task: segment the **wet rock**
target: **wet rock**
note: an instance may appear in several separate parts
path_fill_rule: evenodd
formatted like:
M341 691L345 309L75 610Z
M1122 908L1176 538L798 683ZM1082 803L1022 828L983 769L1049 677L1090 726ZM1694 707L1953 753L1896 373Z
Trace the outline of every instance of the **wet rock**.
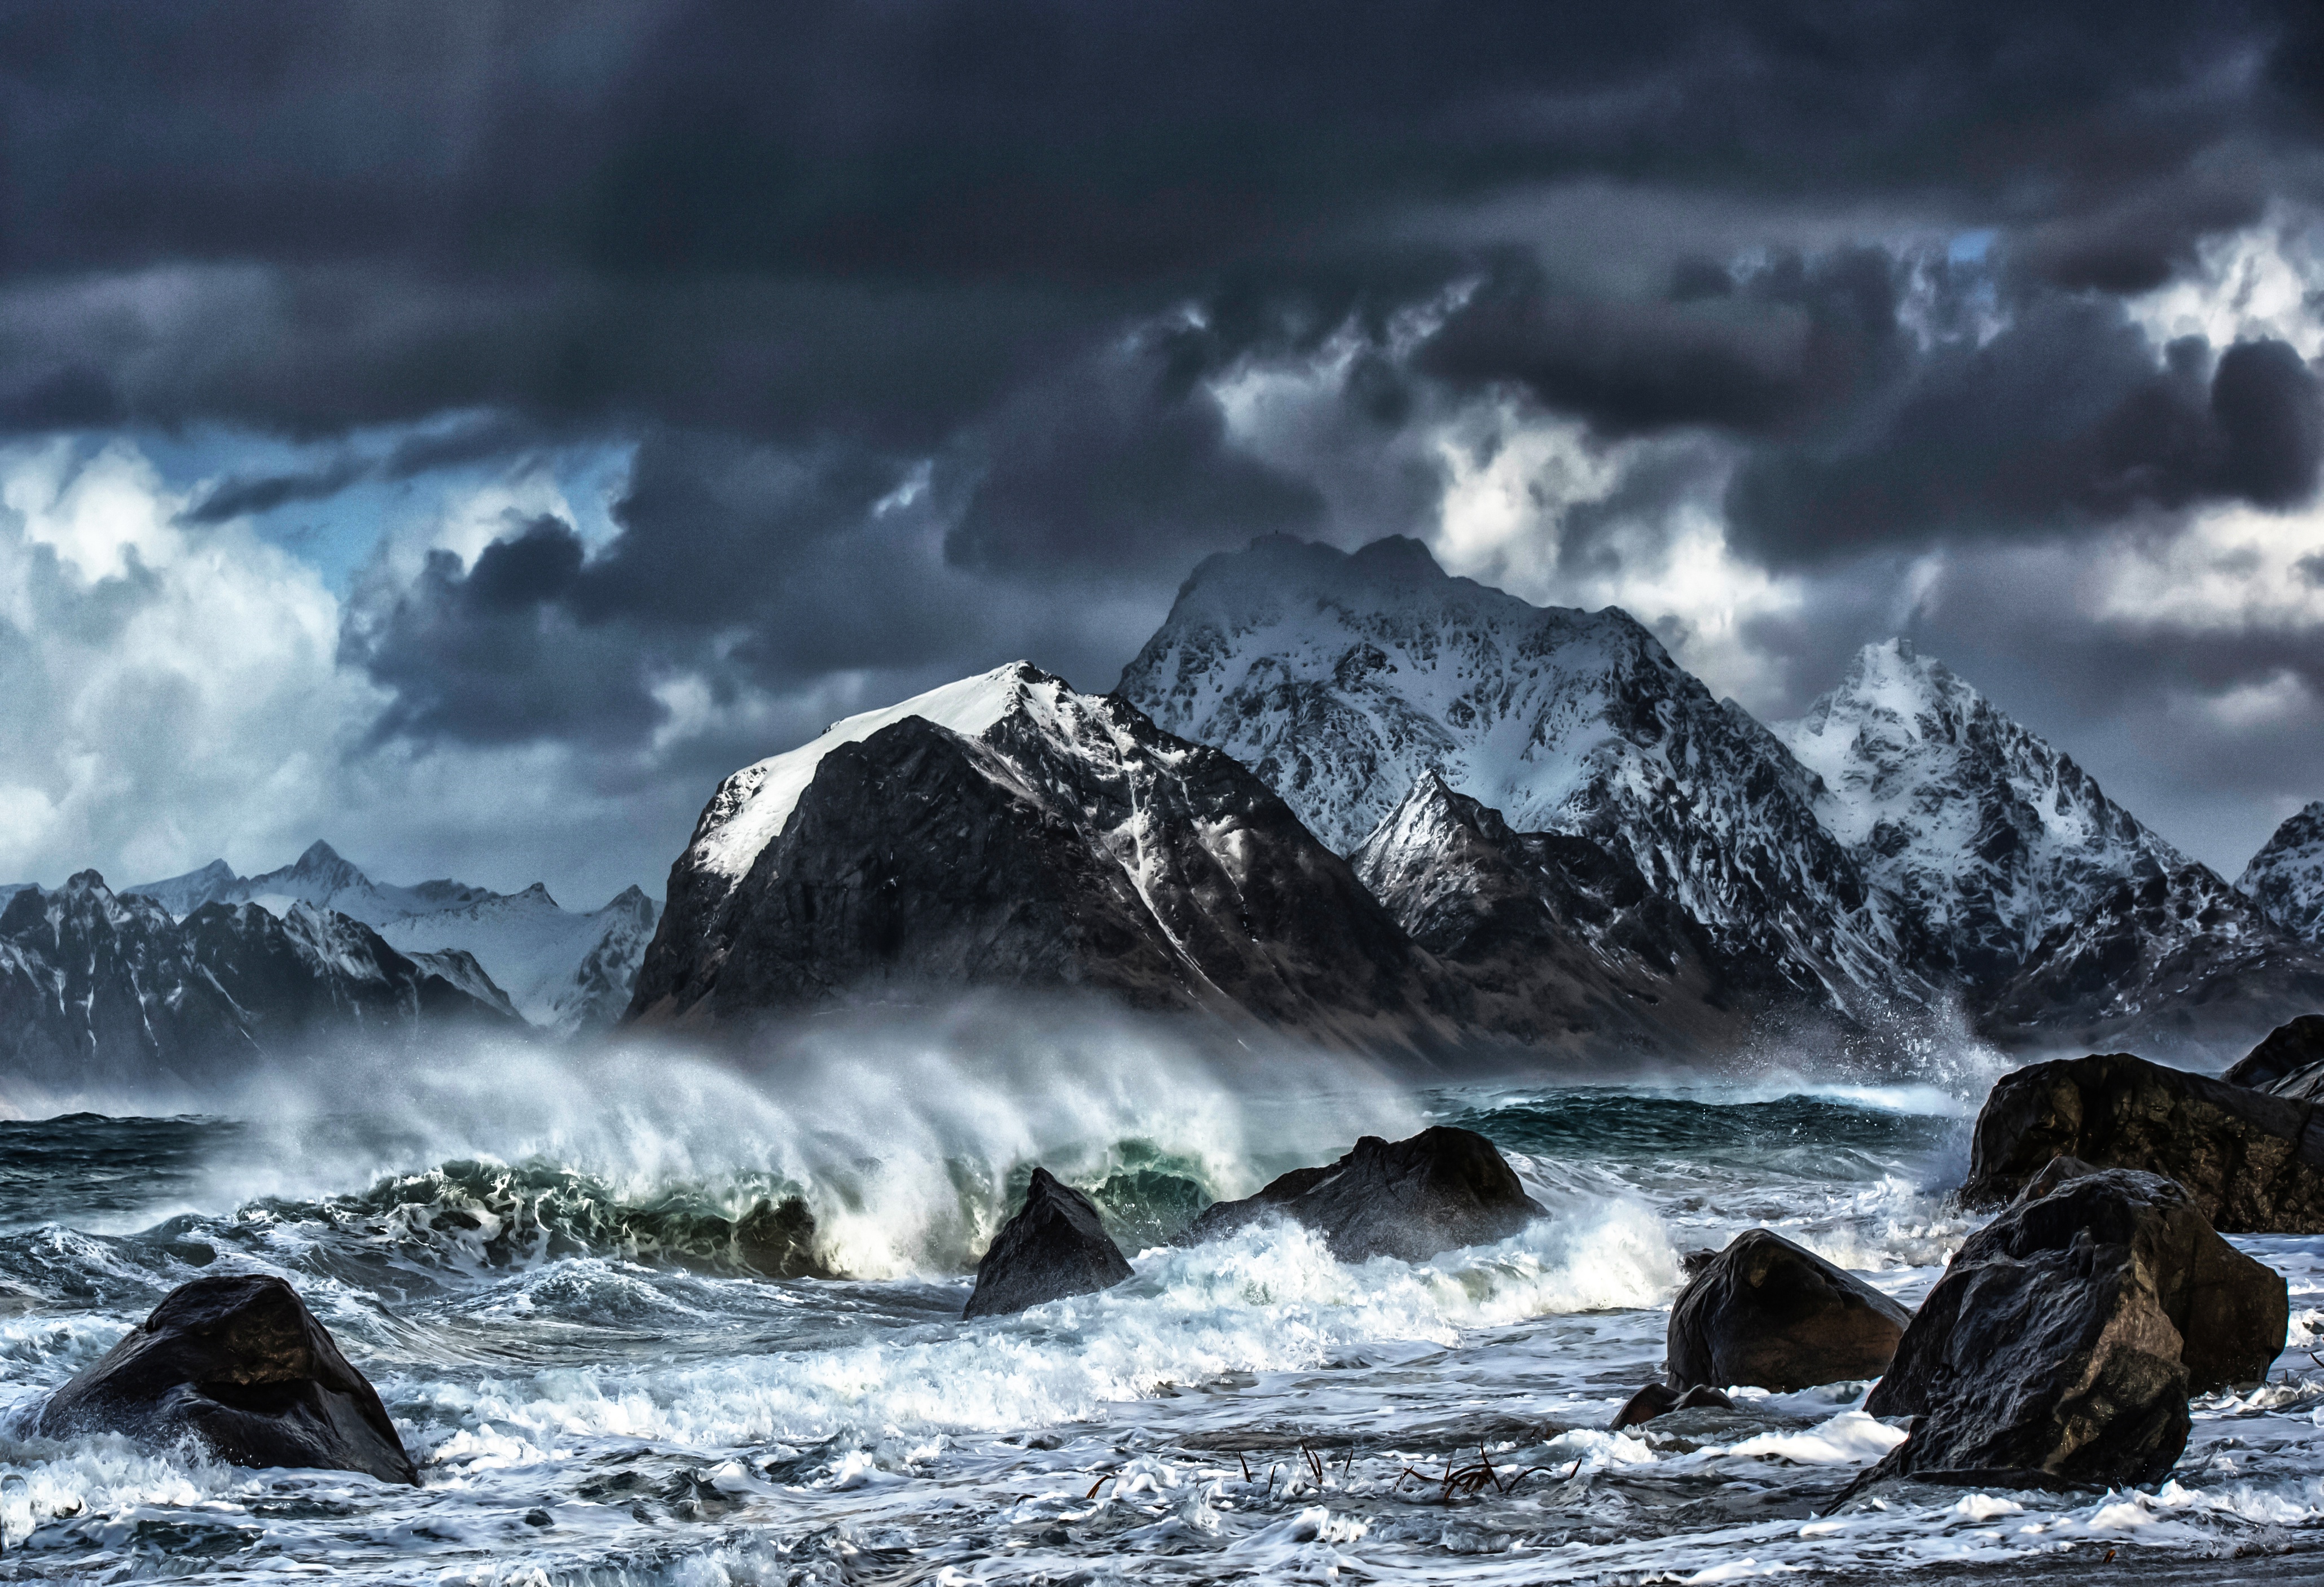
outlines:
M1182 1239L1187 1243L1224 1237L1269 1215L1279 1214L1316 1232L1339 1260L1354 1262L1382 1255L1418 1262L1443 1250L1506 1239L1542 1214L1498 1149L1483 1135L1440 1125L1396 1143L1368 1135L1334 1164L1295 1170L1274 1180L1251 1197L1207 1207Z
M1103 1230L1097 1209L1088 1197L1037 1167L1020 1211L1003 1226L978 1266L976 1285L963 1315L970 1318L1014 1313L1054 1299L1101 1290L1129 1278L1132 1271L1122 1253Z
M2050 1178L1968 1240L1914 1318L1890 1370L1867 1400L1871 1415L1917 1416L1911 1435L1865 1479L1906 1475L1936 1481L2045 1487L2100 1486L2159 1481L2182 1453L2189 1432L2188 1396L2263 1378L2284 1342L2288 1309L2284 1279L2219 1238L2181 1186L2148 1173L2090 1169L2061 1160L2044 1169Z
M2051 1062L2015 1071L1997 1083L1977 1121L1963 1203L1978 1208L2008 1203L2052 1158L2071 1156L2100 1168L2129 1168L2159 1175L2182 1185L2199 1211L2220 1232L2233 1233L2324 1233L2324 1132L2312 1104L2153 1064L2132 1055L2115 1054Z
M1690 1282L1674 1305L1667 1334L1666 1374L1674 1389L1702 1385L1751 1385L1786 1393L1831 1382L1876 1377L1886 1370L1911 1315L1896 1302L1828 1261L1763 1228L1739 1235Z
M775 1278L832 1277L830 1270L817 1259L815 1250L816 1223L803 1197L790 1196L777 1204L762 1199L733 1225L732 1248L736 1264L751 1271Z
M1734 1409L1734 1402L1721 1391L1707 1385L1698 1385L1683 1392L1664 1383L1649 1383L1642 1387L1623 1407L1608 1425L1608 1432L1618 1431L1678 1411L1701 1408Z
M2220 1076L2224 1081L2280 1096L2313 1103L2324 1099L2324 1013L2298 1018L2276 1028L2244 1058Z
M52 1396L39 1416L38 1431L48 1437L103 1429L158 1441L193 1432L226 1462L251 1467L310 1467L365 1472L383 1481L418 1484L416 1472L374 1389L349 1362L290 1285L270 1275L244 1274L198 1278L170 1293L140 1326Z

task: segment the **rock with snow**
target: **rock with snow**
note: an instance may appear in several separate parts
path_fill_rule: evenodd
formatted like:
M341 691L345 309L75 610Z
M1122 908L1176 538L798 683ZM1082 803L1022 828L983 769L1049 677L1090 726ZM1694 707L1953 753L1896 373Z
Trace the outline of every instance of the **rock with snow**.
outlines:
M320 840L290 865L245 879L221 860L185 875L124 890L156 900L181 918L204 903L254 903L284 918L301 903L347 916L371 927L396 948L470 990L459 960L438 956L465 955L527 1022L562 1033L609 1026L625 1008L659 914L658 906L634 885L595 911L565 910L540 883L506 895L448 879L402 886L377 882Z
M2273 1030L2246 1056L2220 1076L2224 1081L2285 1097L2310 1102L2324 1101L2324 1014L2310 1014L2292 1020Z
M1792 1393L1827 1383L1876 1378L1886 1370L1912 1314L1855 1276L1765 1228L1746 1231L1695 1274L1674 1303L1666 1332L1666 1377L1674 1391L1702 1386L1753 1386Z
M1915 1416L1910 1437L1868 1475L1971 1484L2050 1487L2123 1485L2161 1481L2182 1453L2190 1429L2188 1396L2261 1379L2284 1344L2288 1312L2285 1279L2219 1238L2181 1186L2152 1174L2117 1169L2067 1173L2043 1194L2024 1195L1967 1241L1911 1322L1890 1368L1866 1403L1871 1415Z
M204 904L180 922L147 896L113 894L97 873L85 871L55 891L26 888L0 910L0 1055L18 1076L68 1086L192 1076L318 1040L358 1036L407 1037L450 1022L501 1020L507 1002L471 963L451 978L400 955L362 922L300 902L280 918L254 905Z
M1225 755L1163 733L1125 700L1077 694L1060 680L1020 662L838 724L810 744L737 771L718 789L671 874L669 906L640 974L632 1017L710 1026L865 998L918 997L974 987L1105 992L1141 1007L1244 1015L1320 1038L1365 1045L1423 1042L1450 1032L1461 990L1409 942L1341 860L1316 842L1266 786Z
M1701 923L1651 890L1633 863L1587 838L1563 834L1513 832L1498 813L1455 791L1434 770L1425 773L1351 859L1358 877L1421 947L1460 970L1478 996L1474 1020L1539 1051L1569 1050L1597 1055L1624 1050L1666 1057L1724 1053L1748 1038L1750 1019L1783 984L1763 959L1738 960L1721 951Z
M1117 1245L1104 1232L1097 1208L1085 1195L1036 1167L1021 1208L1001 1228L978 1265L975 1286L963 1315L969 1318L1012 1314L1049 1301L1104 1289L1130 1277L1132 1269Z
M1544 1213L1492 1143L1480 1133L1438 1125L1397 1143L1368 1135L1333 1164L1295 1170L1272 1181L1251 1197L1209 1206L1180 1238L1185 1244L1222 1238L1269 1217L1284 1217L1317 1232L1338 1259L1352 1263L1384 1255L1409 1262L1423 1261L1443 1250L1505 1240Z
M2218 1230L2230 1233L2324 1234L2324 1129L2311 1103L2273 1096L2237 1084L2157 1065L2126 1053L2047 1062L2015 1071L1996 1083L1976 1121L1962 1201L1972 1207L2002 1204L2017 1196L2054 1158L2073 1158L2098 1168L2127 1168L2167 1177L2183 1186L2197 1210Z
M1220 748L1253 769L1331 848L1353 853L1425 772L1500 815L1514 830L1585 836L1635 866L1652 890L1701 921L1725 953L1764 958L1801 994L1847 1009L1933 995L1908 966L1914 955L1849 854L1822 827L1809 798L1812 780L1757 724L1716 699L1625 612L1545 608L1442 571L1416 540L1388 539L1351 554L1276 536L1204 562L1181 590L1168 618L1124 671L1119 691L1170 732Z
M2310 944L2324 946L2324 801L2316 801L2284 821L2248 863L2236 883L2237 889L2253 900L2281 927Z

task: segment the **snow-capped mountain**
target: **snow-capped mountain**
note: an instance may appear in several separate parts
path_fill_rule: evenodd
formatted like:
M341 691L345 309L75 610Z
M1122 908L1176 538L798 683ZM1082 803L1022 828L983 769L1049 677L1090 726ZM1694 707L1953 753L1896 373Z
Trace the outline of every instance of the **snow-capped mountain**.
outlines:
M424 964L401 955L362 922L300 901L279 918L253 904L205 903L180 921L149 897L113 894L96 872L83 872L55 890L23 888L0 911L0 1061L11 1076L64 1088L188 1076L315 1040L354 1035L401 1038L450 1021L514 1020L514 1014L466 955L446 955Z
M643 1020L726 1024L844 999L982 986L1103 991L1139 1006L1252 1015L1269 1023L1367 1045L1420 1042L1448 1031L1462 990L1417 951L1341 859L1316 841L1267 786L1227 756L1165 734L1122 699L1079 695L1060 680L1020 662L838 724L811 743L739 770L718 788L671 874L669 908L644 963L631 1013Z
M2070 759L2007 716L1938 660L1895 638L1859 650L1840 684L1798 719L1773 729L1817 780L1812 798L1821 818L1931 947L1931 973L1957 979L1978 1029L2006 1045L2090 1047L2124 1045L2198 1059L2236 1049L2286 1019L2324 1004L2324 956L2279 927L2257 905L2135 820Z
M2256 905L2205 866L2190 863L2166 873L2124 879L2073 918L2055 925L2014 976L1986 999L1978 1024L1987 1034L2008 1045L2108 1050L2131 1046L2153 1056L2197 1060L2239 1050L2286 1020L2324 1008L2324 956L2276 926Z
M2005 715L1936 659L1918 655L1909 641L1895 639L1863 647L1840 684L1797 719L1772 729L1817 780L1813 808L1875 885L1895 895L1949 969L1973 985L1997 985L2017 973L2053 929L2088 918L2119 886L2169 875L2187 866L2187 859L2115 802L2071 760Z
M2284 821L2250 862L2237 881L2237 889L2255 900L2277 924L2311 945L2324 946L2324 801L2316 801Z
M1584 837L1515 833L1497 813L1452 790L1438 774L1427 772L1351 858L1356 873L1419 946L1461 971L1478 996L1477 1022L1534 1047L1596 1056L1624 1051L1661 1059L1725 1053L1742 1044L1749 1020L1779 985L1770 964L1731 961L1686 912L1652 892L1634 864Z
M1702 923L1724 954L1769 962L1796 992L1852 1010L1934 995L1914 970L1921 951L1815 815L1812 775L1740 708L1721 704L1627 613L1545 608L1443 571L1416 540L1385 539L1354 553L1276 536L1204 561L1180 591L1169 616L1125 671L1118 691L1167 731L1221 749L1257 771L1331 848L1352 853L1427 773L1499 815L1513 830L1585 836L1635 865L1652 890Z
M528 1022L563 1032L610 1024L626 1006L659 911L652 900L633 885L595 912L567 911L539 884L508 895L445 879L407 887L378 883L319 840L290 865L244 879L221 860L185 875L126 890L155 900L180 917L208 902L254 903L285 919L301 903L362 920L407 955L466 954Z

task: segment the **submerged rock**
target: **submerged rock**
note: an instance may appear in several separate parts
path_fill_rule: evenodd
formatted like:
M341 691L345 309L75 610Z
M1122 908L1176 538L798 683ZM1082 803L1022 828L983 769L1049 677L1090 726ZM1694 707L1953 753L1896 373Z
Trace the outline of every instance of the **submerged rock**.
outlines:
M1623 1407L1608 1425L1608 1432L1619 1431L1677 1411L1702 1408L1734 1409L1734 1403L1724 1392L1706 1385L1698 1385L1683 1392L1665 1384L1651 1382L1642 1387Z
M2292 1099L2312 1102L2324 1100L2324 1013L2301 1017L2276 1028L2244 1058L2220 1076L2226 1082Z
M2118 1054L2044 1063L2014 1072L1997 1083L1977 1121L1963 1203L1980 1208L2009 1202L2052 1158L2073 1156L2100 1168L2132 1168L2176 1180L2216 1229L2231 1233L2324 1233L2324 1129L2317 1126L2315 1106Z
M1673 1306L1667 1335L1666 1376L1674 1390L1702 1385L1749 1385L1788 1393L1831 1382L1877 1377L1886 1370L1911 1316L1902 1306L1836 1266L1763 1228L1742 1232L1692 1278Z
M251 1467L310 1467L365 1472L383 1481L417 1484L418 1476L374 1389L343 1358L330 1334L285 1281L269 1275L245 1274L199 1278L170 1293L138 1328L53 1395L38 1417L38 1431L48 1437L103 1429L160 1441L193 1432L226 1462Z
M978 1266L976 1285L963 1315L970 1318L1014 1313L1051 1300L1104 1289L1131 1276L1130 1265L1103 1230L1096 1206L1087 1196L1037 1167L1021 1208L1001 1230Z
M1504 1240L1543 1213L1494 1145L1481 1134L1440 1125L1393 1144L1369 1135L1333 1165L1295 1170L1272 1181L1252 1197L1207 1207L1183 1238L1185 1244L1224 1237L1271 1214L1280 1214L1317 1232L1340 1261L1355 1262L1381 1255L1417 1262L1449 1249Z
M1933 1481L2043 1487L2103 1486L2160 1481L2181 1455L2189 1433L2188 1396L2263 1378L2284 1342L2288 1309L2284 1278L2222 1240L2181 1186L2153 1175L2060 1161L2048 1167L2043 1181L1966 1242L1914 1318L1890 1370L1867 1400L1871 1415L1917 1416L1910 1436L1863 1481L1905 1474Z

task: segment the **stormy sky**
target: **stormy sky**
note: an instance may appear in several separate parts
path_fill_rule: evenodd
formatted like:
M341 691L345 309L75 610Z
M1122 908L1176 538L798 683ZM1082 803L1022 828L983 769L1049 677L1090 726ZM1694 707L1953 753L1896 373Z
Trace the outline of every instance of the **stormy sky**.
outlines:
M1059 4L185 5L0 4L0 880L154 879L222 855L248 872L325 837L385 880L544 881L568 905L661 879L715 779L844 715L1019 656L1107 689L1201 557L1277 531L1342 544L1415 534L1447 566L1543 603L1627 606L1718 691L1781 718L1830 687L1858 644L1904 632L2070 753L2166 837L2228 872L2324 782L2324 12L2311 5L1274 4Z

